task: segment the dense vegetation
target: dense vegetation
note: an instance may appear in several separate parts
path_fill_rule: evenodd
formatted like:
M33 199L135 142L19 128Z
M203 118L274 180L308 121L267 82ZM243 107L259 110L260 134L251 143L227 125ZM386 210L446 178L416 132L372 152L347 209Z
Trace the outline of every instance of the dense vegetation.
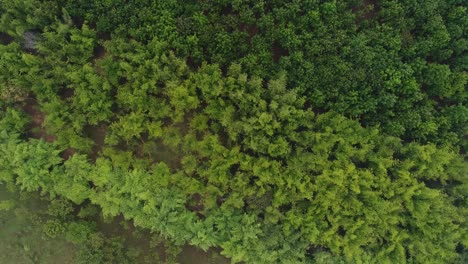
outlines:
M216 251L211 250L206 252L192 246L178 246L145 229L134 227L130 221L126 221L119 217L113 219L109 218L102 218L98 206L90 204L83 205L78 208L74 206L72 202L61 198L51 200L46 196L41 196L36 192L12 192L8 190L4 186L0 186L0 251L2 264L33 264L37 263L56 264L94 264L111 263L128 264L132 263L151 264L166 264L170 263L191 264L227 264L230 260L222 258Z
M466 86L468 81L468 7L465 0L401 1L390 0L306 1L248 1L0 0L0 181L10 187L29 192L38 191L55 199L68 201L78 208L96 204L108 218L121 215L135 225L168 238L176 245L188 243L204 249L217 246L234 262L257 263L461 263L466 261L468 244L468 185L466 161L468 115Z

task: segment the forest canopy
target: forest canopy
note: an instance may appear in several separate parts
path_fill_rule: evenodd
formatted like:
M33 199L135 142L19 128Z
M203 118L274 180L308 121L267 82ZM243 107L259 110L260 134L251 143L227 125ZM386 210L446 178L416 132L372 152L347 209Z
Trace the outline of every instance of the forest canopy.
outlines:
M466 156L468 133L467 83L468 79L468 5L462 0L398 1L393 0L249 1L0 0L0 182L9 188L29 192L39 192L53 200L66 201L78 209L96 205L106 217L122 217L138 227L161 235L176 245L190 244L205 250L217 248L234 263L460 263L468 260L468 181Z

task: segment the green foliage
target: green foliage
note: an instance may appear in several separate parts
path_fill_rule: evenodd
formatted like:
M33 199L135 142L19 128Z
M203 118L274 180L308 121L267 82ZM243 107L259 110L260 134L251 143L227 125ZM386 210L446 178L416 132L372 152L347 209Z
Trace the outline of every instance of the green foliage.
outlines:
M91 236L89 243L80 250L80 263L114 263L117 261L120 263L130 263L130 260L126 257L122 251L122 243L115 238L114 239L106 240L100 235L96 234Z
M44 191L51 190L53 183L53 179L49 176L58 172L54 170L54 166L58 165L62 161L60 157L58 157L59 152L53 146L48 144L41 140L31 140L31 144L21 144L17 146L10 162L16 167L13 171L16 176L16 183L21 186L21 190L32 191L36 191L40 189Z
M62 234L65 230L65 229L60 221L54 220L48 220L43 226L43 231L45 235L51 238L54 238Z
M94 233L95 227L86 222L71 222L73 223L69 223L66 229L65 238L66 236L67 241L69 241L76 244L81 244L87 241L88 241L89 237Z
M0 201L0 211L8 211L14 208L15 206L15 201L11 200L4 200Z
M13 108L7 108L6 111L1 113L0 128L1 128L3 133L7 134L8 133L22 133L26 127L27 124L29 120L27 118L24 113Z
M80 246L80 256L84 263L128 263L133 257L124 252L120 239L105 239L90 222L96 205L106 217L121 216L172 241L166 261L173 261L184 242L203 248L218 247L235 262L260 263L451 263L461 259L460 250L468 248L467 221L466 127L468 123L467 96L467 7L460 1L241 1L206 1L201 3L178 1L63 1L0 1L0 31L13 37L11 43L0 44L0 111L0 181L27 191L38 191L65 198L54 201L49 208L49 215L64 221L71 215L71 204L80 205L79 221L66 224L48 220L43 230L52 237L64 232L68 240ZM31 31L38 37L32 50L24 42Z
M25 31L32 30L40 30L54 22L60 9L58 3L54 3L53 1L45 1L31 0L23 1L15 0L11 1L5 0L0 1L0 12L1 16L0 21L0 31L5 32L14 36L21 36Z
M50 202L50 203L48 207L47 213L51 216L57 219L65 220L72 212L73 210L72 204L68 200L62 199L55 199Z
M90 189L89 182L91 171L92 169L85 156L76 154L66 161L65 161L63 166L64 170L60 176L61 177L56 179L55 190L61 195L66 197L76 204L81 204L85 199L89 198L90 194Z

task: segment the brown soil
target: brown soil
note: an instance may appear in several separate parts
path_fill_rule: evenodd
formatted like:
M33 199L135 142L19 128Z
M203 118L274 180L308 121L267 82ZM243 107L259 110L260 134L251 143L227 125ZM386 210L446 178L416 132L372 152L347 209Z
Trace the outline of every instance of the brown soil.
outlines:
M137 151L138 155L142 158L146 154L151 161L153 165L160 162L164 162L172 171L176 171L180 166L180 159L181 161L180 153L175 152L172 148L166 145L163 141L159 139L150 141L145 141L144 138L142 143ZM149 144L148 147L144 145Z
M98 44L98 45L94 47L92 61L93 59L96 70L97 73L102 76L106 76L105 75L104 69L101 68L98 62L99 60L103 58L107 55L107 51L106 50L103 46Z
M61 98L61 99L66 101L66 99L73 97L74 93L73 89L67 88L63 88L59 90L59 94Z
M98 32L97 34L97 38L99 39L106 40L111 40L111 34L108 32Z
M259 31L258 27L255 25L241 24L240 26L240 30L247 33L248 35L248 42L250 43L252 39Z
M288 50L280 46L279 44L275 43L274 43L272 47L273 60L276 64L278 62L280 58L284 56L288 56L289 54Z
M72 148L70 148L66 149L66 150L62 152L61 157L65 160L67 160L76 153L76 150Z
M107 53L107 52L103 46L99 45L95 46L93 51L94 59L97 60L103 58Z
M361 6L357 6L352 9L353 13L354 13L358 16L356 16L357 22L362 22L360 21L372 19L376 17L380 9L377 3L377 0L363 0L363 4Z
M14 38L7 34L2 32L0 32L0 44L5 45L7 45L11 43L12 41L13 43Z
M111 40L111 36L110 33L104 32L98 32L97 34L97 38L96 43L93 50L93 56L90 60L95 63L94 64L98 73L101 75L105 74L104 73L103 69L99 66L98 61L103 58L107 55L107 51L103 45L102 46L103 41Z
M204 209L204 205L202 203L202 197L200 194L197 193L190 195L189 199L186 200L191 202L189 203L188 201L185 205L186 209L191 210L189 211L195 212L198 217L202 219L204 218L204 215L202 213Z
M72 16L71 18L73 23L76 27L80 28L82 27L84 22L84 18L75 16Z
M27 99L23 108L24 112L25 112L30 116L32 120L28 128L29 133L32 138L42 139L48 142L53 142L57 139L55 136L48 134L43 126L43 123L45 119L45 114L39 110L40 108L36 100L34 99Z
M104 145L105 138L107 131L107 125L105 124L101 124L97 126L89 126L85 128L85 133L94 141L94 145L90 156L92 160L96 160Z

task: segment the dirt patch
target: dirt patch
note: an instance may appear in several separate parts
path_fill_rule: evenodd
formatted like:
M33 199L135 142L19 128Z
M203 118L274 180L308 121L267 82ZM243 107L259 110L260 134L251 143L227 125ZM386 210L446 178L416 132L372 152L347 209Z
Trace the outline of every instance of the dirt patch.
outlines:
M281 57L290 55L289 54L289 51L281 46L277 43L275 42L272 46L272 50L273 60L276 64L277 63Z
M247 33L248 35L248 39L246 40L250 43L252 39L259 31L258 27L255 25L250 25L242 23L240 26L240 30Z
M13 42L14 38L7 34L2 32L0 32L0 44L5 45L7 45Z
M327 248L319 245L311 245L308 249L308 251L307 249L308 254L313 255L320 252L329 252L331 251Z
M74 93L74 90L69 88L61 88L59 91L59 95L61 98L61 99L66 101L69 98L73 97Z
M231 4L227 4L222 8L221 13L221 14L225 16L232 15L238 15L238 13L234 11L234 10Z
M168 165L171 171L177 171L181 166L182 153L181 153L170 146L160 138L156 139L149 139L147 134L145 132L140 139L142 144L138 147L137 151L137 155L141 157L146 157L150 160L152 164L163 162ZM171 124L168 124L166 128L170 128L169 130L173 129L175 136L180 136L182 141L184 140L184 136L188 134L190 124L190 120L194 117L192 113L187 113L183 121ZM167 123L170 123L172 121L167 120ZM164 132L168 134L168 131Z
M44 140L47 142L53 142L57 139L55 136L48 134L43 126L43 123L45 119L45 114L39 110L40 108L36 100L34 99L28 99L23 107L23 111L29 115L31 119L31 122L27 128L29 132L30 137Z
M181 161L180 153L175 152L172 148L166 145L162 140L158 139L159 140L149 140L147 141L143 140L142 143L137 151L137 156L142 157L146 157L150 160L152 164L156 164L162 162L163 162L170 167L171 171L176 171L180 166L180 159Z
M99 63L101 59L103 59L107 54L107 50L100 44L98 44L94 47L93 52L93 56L90 60L92 61L95 66L96 72L101 76L105 77L105 75L106 75L104 70Z
M97 37L98 39L107 40L111 40L111 38L112 38L110 33L108 32L99 32L97 33Z
M85 130L86 135L94 141L94 145L91 152L90 156L92 160L96 160L103 147L105 143L104 143L107 131L107 125L105 124L101 124L97 126L89 126L85 127L84 132Z
M101 45L96 45L94 48L93 52L93 56L95 60L97 60L103 58L107 53L107 52L103 46Z
M189 196L185 205L186 209L187 209L195 213L201 219L205 218L205 217L202 213L204 209L204 206L202 202L202 197L200 194L196 193L195 194L189 195Z
M218 196L216 200L216 203L219 207L224 203L228 196L227 194L226 194L222 196Z
M61 153L61 157L65 160L67 160L76 153L76 150L72 148L69 148L67 149Z
M72 16L71 18L74 25L78 28L82 28L84 22L84 18L76 16Z
M374 19L377 15L380 9L378 5L377 0L363 0L361 5L356 6L352 8L352 12L357 15L356 16L356 22L360 22L364 20L369 20Z

